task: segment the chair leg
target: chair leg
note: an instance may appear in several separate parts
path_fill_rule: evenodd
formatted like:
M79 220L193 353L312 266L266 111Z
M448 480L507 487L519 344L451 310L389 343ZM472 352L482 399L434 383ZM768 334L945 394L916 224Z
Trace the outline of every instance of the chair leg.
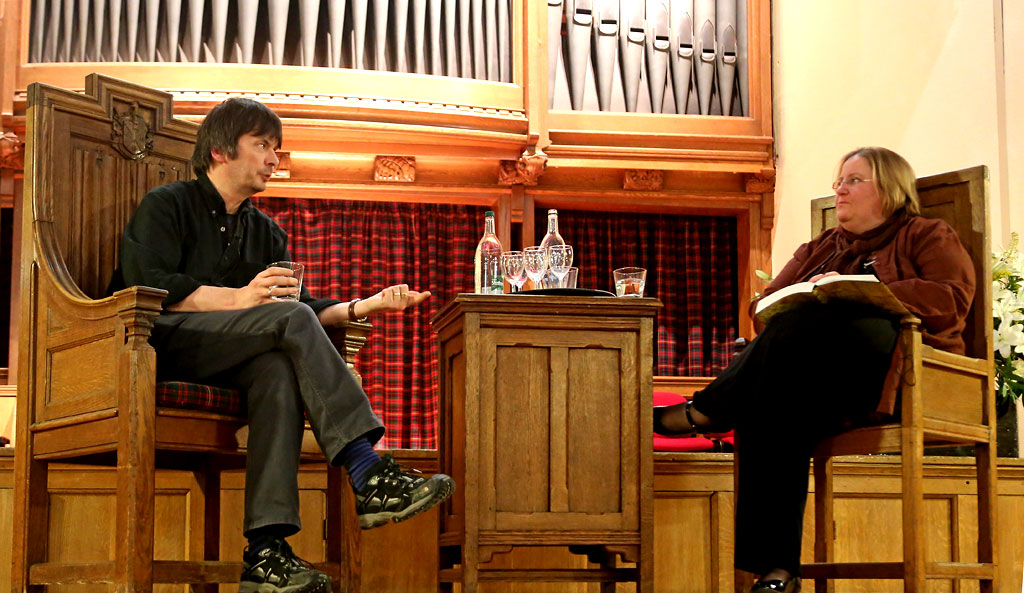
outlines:
M339 581L337 590L343 593L359 593L361 586L361 533L356 516L354 494L343 474L342 468L329 465L327 467L326 546L326 559L328 563L336 563L339 567Z
M986 564L990 563L996 567L998 557L995 531L997 499L997 461L994 446L990 443L977 445L975 450L976 458L978 493L978 562ZM979 581L980 593L992 593L999 590L997 586L997 573L994 572L992 581L986 580Z
M118 446L117 497L117 508L115 525L116 553L114 582L116 593L151 593L153 581L155 476L155 456L151 441L149 446L125 438Z
M925 545L924 536L923 453L923 434L918 426L909 426L905 424L903 428L903 441L901 449L902 463L903 552L904 556L904 593L924 593L926 585Z
M43 593L44 587L40 585L29 586L29 570L32 565L44 562L47 554L46 545L48 537L37 534L48 534L48 515L49 505L47 485L48 464L44 462L31 460L31 446L28 438L23 438L16 450L13 526L11 591L15 593Z
M814 558L816 563L826 563L834 561L834 552L833 457L825 455L815 455L813 466L815 489L814 497L815 513L815 545ZM815 591L822 593L834 593L834 581L824 578L817 578L815 582Z
M203 467L195 474L199 481L203 502L203 540L202 557L204 561L215 561L220 559L221 483L221 468L211 457L203 463ZM191 593L218 593L220 586L216 583L191 584Z

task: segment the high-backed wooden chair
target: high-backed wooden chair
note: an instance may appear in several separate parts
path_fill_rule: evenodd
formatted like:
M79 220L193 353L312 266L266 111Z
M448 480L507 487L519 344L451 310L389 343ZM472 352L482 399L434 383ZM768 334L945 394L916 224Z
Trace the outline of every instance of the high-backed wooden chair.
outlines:
M919 320L910 316L901 321L900 337L906 357L901 384L901 408L899 422L850 430L821 443L814 452L815 508L815 563L803 565L804 578L815 578L815 591L834 591L831 579L903 579L905 592L925 592L926 578L978 579L982 593L996 591L996 461L991 290L991 265L988 228L986 167L978 167L921 178L917 181L923 216L944 219L955 229L973 261L977 276L977 289L964 334L967 355L954 355L922 344ZM892 452L901 454L903 523L903 562L860 563L834 563L832 457L838 455ZM927 562L926 555L923 473L924 447L973 444L977 466L978 558L972 562ZM815 200L812 206L812 235L835 225L834 196Z
M147 341L166 292L137 285L102 298L117 261L121 232L144 193L154 186L192 177L190 158L198 125L172 118L173 100L167 93L93 74L87 78L84 95L34 83L28 90L21 322L12 582L14 592L42 591L43 586L64 583L114 583L117 592L150 592L154 583L192 583L197 590L216 591L218 582L238 582L242 563L219 561L220 469L244 466L244 451L237 436L246 421L238 406L217 407L217 398L240 397L201 386L185 386L187 392L207 393L204 409L195 409L195 397L174 398L174 385L156 383L156 354ZM117 464L115 534L112 561L95 564L57 564L48 557L48 465L54 461ZM189 534L185 561L154 561L154 477L157 467L194 470L200 487L203 534ZM319 566L335 579L335 591L359 590L358 529L341 529L356 522L353 500L339 468L328 467L326 563ZM332 338L350 362L369 331L368 323L332 329ZM324 462L319 451L303 451L304 460Z

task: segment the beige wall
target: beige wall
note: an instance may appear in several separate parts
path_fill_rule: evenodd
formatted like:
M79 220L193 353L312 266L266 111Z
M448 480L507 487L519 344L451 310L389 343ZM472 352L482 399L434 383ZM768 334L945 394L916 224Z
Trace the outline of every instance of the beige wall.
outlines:
M1024 132L1020 106L1024 98L1024 0L858 0L843 2L812 0L778 0L773 3L773 62L777 176L777 223L773 246L773 266L777 272L800 243L809 239L808 199L829 194L836 161L847 150L862 145L884 145L906 156L920 176L984 163L990 170L990 216L994 247L1007 243L1010 230L1024 231L1024 194L1019 189L1024 180Z

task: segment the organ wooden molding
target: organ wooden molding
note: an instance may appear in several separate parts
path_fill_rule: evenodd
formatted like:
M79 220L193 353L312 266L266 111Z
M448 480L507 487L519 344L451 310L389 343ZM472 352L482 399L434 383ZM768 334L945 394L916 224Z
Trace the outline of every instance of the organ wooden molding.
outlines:
M413 75L397 72L243 64L177 63L51 63L39 64L22 62L15 83L17 89L23 89L33 82L43 82L70 89L81 89L85 75L98 71L106 75L173 92L201 90L217 93L251 93L309 97L347 97L372 100L400 100L431 105L462 105L482 109L523 111L525 106L522 85L453 77Z

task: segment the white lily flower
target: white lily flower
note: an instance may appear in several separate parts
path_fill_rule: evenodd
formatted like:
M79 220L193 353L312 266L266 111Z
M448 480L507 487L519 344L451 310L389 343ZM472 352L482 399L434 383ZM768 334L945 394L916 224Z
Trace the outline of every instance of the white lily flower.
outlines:
M1022 352L1015 347L1024 345L1024 325L1020 324L1013 324L1005 321L1000 323L995 332L993 337L995 350L1005 359L1009 359L1013 351Z
M1024 320L1024 313L1021 309L1020 303L1015 298L1008 298L1004 299L994 300L993 305L993 317L998 319L1003 322L1014 322Z
M992 311L994 328L993 341L994 350L1000 355L996 363L999 370L996 375L998 393L1002 393L1004 389L1003 376L1011 374L1024 380L1024 318L1024 255L1018 249L1018 233L1011 233L1011 241L1008 247L992 254ZM1019 387L1009 386L1008 392L1011 397L1020 397Z
M1014 374L1020 379L1024 380L1024 358L1016 358L1011 361L1012 370Z

